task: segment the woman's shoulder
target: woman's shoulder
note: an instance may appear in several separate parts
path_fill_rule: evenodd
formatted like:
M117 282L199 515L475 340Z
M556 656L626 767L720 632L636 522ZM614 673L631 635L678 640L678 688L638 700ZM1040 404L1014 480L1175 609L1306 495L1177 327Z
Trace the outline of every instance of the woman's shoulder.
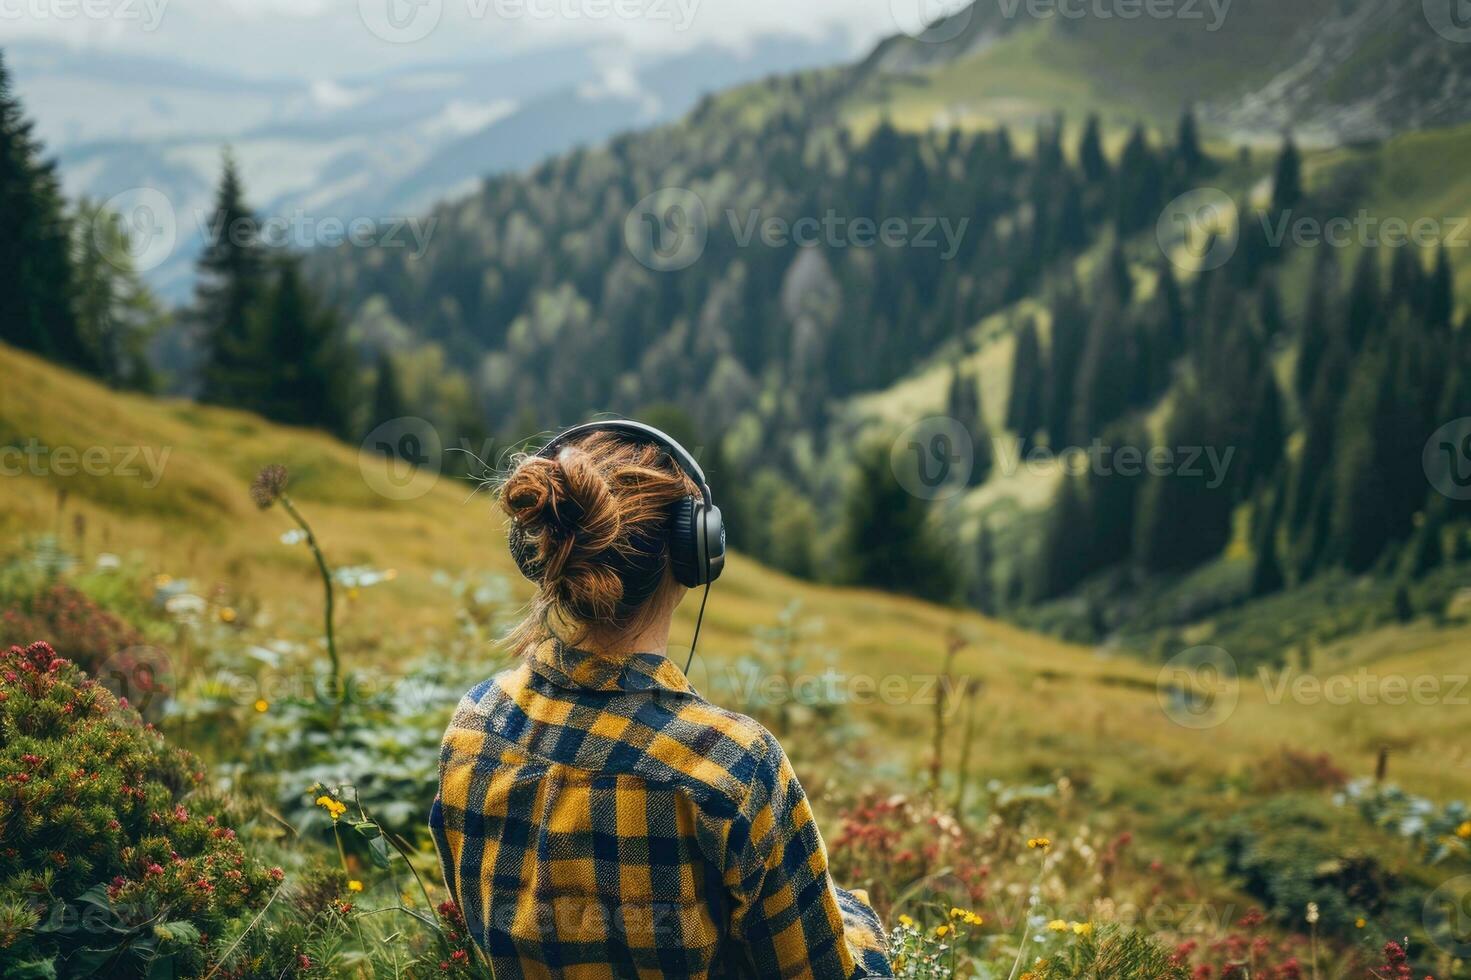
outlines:
M778 741L761 723L750 717L700 699L686 699L676 713L676 720L667 733L678 745L666 754L684 762L675 766L708 786L728 802L738 805L750 795L753 785L765 782L770 774L783 768L785 755Z

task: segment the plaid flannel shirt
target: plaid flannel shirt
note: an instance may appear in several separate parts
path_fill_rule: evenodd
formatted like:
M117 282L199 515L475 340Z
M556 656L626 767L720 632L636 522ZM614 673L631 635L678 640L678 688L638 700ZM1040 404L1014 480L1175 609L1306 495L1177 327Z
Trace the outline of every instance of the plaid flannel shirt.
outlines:
M500 980L524 977L858 978L891 976L882 926L864 900L835 886L808 802L781 747L759 723L704 701L677 667L660 654L640 654L614 662L549 639L519 665L472 689L457 708L442 745L440 790L430 820L448 888Z

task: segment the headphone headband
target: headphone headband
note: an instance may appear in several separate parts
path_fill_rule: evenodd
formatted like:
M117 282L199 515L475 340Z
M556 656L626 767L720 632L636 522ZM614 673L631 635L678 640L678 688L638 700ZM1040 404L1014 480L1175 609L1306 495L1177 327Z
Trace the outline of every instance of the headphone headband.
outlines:
M657 445L667 451L688 477L696 483L706 506L713 505L712 493L701 468L692 455L678 442L662 430L638 421L623 419L608 419L588 422L574 426L561 432L533 455L552 459L559 448L575 437L589 432L600 431L616 432L641 438Z

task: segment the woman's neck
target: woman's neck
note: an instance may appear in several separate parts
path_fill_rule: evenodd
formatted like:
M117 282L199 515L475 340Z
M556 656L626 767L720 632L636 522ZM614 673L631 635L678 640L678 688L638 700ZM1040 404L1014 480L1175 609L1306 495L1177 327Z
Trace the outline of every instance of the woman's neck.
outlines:
M669 614L659 616L639 630L604 636L594 634L588 638L588 645L606 656L626 655L636 653L650 653L667 654L672 616L672 609Z

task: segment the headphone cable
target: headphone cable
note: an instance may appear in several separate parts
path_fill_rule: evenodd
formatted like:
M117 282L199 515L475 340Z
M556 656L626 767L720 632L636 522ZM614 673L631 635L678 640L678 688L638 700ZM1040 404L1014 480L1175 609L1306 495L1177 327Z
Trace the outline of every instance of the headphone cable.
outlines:
M691 644L691 649L684 672L687 678L692 663L702 623L711 583L707 579L705 586Z

